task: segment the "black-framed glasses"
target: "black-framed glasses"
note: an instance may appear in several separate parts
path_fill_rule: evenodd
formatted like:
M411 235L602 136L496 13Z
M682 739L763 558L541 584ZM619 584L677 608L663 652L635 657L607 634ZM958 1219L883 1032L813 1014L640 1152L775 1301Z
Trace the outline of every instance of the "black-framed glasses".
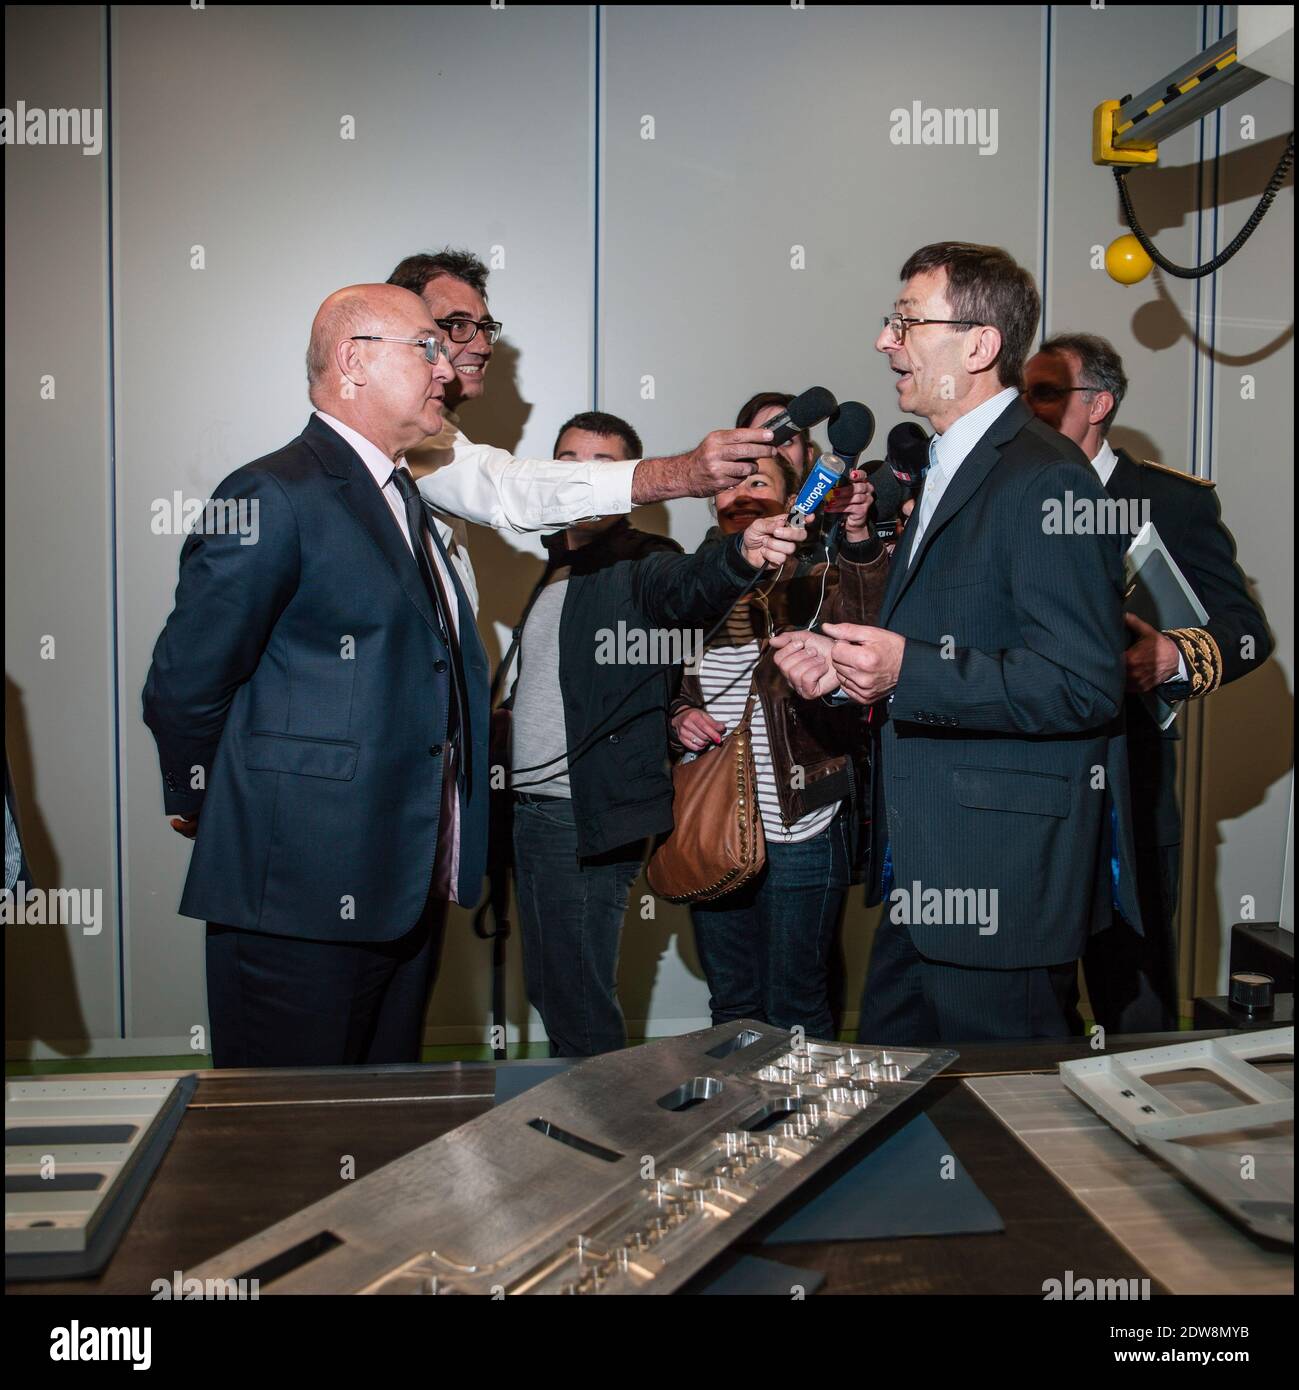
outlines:
M1049 383L1036 383L1025 390L1023 394L1026 400L1033 404L1048 405L1058 404L1069 394L1075 392L1097 392L1100 388L1088 386L1063 387Z
M907 317L898 312L884 316L882 320L883 326L890 329L895 341L900 344L904 341L909 328L923 324L939 324L953 326L984 326L975 321L939 320L920 317Z
M407 338L378 335L352 335L352 341L375 341L399 343L423 347L426 360L432 364L436 364L440 355L450 361L449 352L445 343L435 337L417 338Z
M462 345L469 343L481 331L489 345L496 343L500 336L503 326L501 322L489 319L478 321L467 318L441 318L433 321L448 334L452 342Z

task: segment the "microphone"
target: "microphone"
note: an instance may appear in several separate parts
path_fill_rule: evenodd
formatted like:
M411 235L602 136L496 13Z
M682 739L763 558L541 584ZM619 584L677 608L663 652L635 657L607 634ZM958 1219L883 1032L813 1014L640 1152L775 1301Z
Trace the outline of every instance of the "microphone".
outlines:
M855 468L860 454L865 451L874 435L875 421L871 410L856 400L841 404L832 417L827 431L833 457L843 463L843 472ZM832 560L837 554L845 516L841 514L836 517L825 539L827 560Z
M912 494L918 490L929 464L929 437L919 425L913 422L904 422L895 426L888 435L886 454L886 460L899 483Z
M873 460L864 465L874 487L875 523L878 532L882 526L894 524L900 515L902 505L911 493L899 480L895 471L882 460Z
M806 521L814 514L829 494L841 481L845 472L845 462L833 452L819 457L811 467L787 519L787 524L793 525L800 516Z
M836 410L837 402L832 393L824 387L812 387L793 399L785 410L765 423L762 428L773 430L773 446L782 445L804 430L809 429L825 420Z
M857 401L849 401L840 405L828 425L828 437L832 452L851 470L859 456L869 445L875 432L875 419L869 408Z
M872 412L859 402L849 401L836 408L828 430L832 452L822 455L811 467L789 515L791 525L800 513L805 520L815 513L867 446L873 436L875 424Z

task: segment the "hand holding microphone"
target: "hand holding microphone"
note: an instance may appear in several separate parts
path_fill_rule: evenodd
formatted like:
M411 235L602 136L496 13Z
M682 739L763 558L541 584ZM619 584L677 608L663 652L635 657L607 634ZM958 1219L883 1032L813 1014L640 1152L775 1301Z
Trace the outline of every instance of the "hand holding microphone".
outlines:
M859 402L850 401L842 404L831 419L828 434L832 455L843 463L850 481L848 488L841 486L826 503L826 510L837 514L837 524L832 534L841 529L849 543L857 543L869 539L872 533L868 515L876 493L864 470L858 468L858 459L869 445L874 433L875 423L872 412Z
M794 555L798 544L803 538L802 528L791 525L781 514L757 519L746 528L741 537L742 554L745 560L757 570L767 567L779 569Z
M633 482L633 502L638 504L674 496L712 496L745 480L756 470L756 459L773 455L776 449L802 431L818 424L834 412L837 404L833 394L823 387L812 387L793 399L785 410L758 428L713 431L690 453L663 463L679 463L682 477L671 484L667 491L657 491L637 478Z
M867 448L874 431L874 418L871 411L859 402L851 401L842 404L834 413L828 431L832 451L823 455L813 463L790 513L790 523L805 522L824 504L830 512L841 513L827 538L827 546L834 546L841 528L848 527L848 540L855 542L868 539L870 531L867 514L873 494L873 487L855 468L857 457ZM830 501L831 494L840 484L850 469L853 483L846 496Z

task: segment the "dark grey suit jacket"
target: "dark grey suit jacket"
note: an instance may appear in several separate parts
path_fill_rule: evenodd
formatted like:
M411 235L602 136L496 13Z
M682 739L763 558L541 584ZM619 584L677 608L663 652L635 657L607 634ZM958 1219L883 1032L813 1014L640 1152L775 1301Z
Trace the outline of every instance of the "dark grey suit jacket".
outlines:
M214 496L256 504L259 528L255 543L244 545L239 535L193 532L183 545L175 606L157 642L143 697L145 720L157 740L168 814L202 814L180 909L184 915L273 935L367 942L391 941L414 928L425 908L438 841L453 660L411 551L364 462L338 433L313 414L297 440L227 476ZM459 642L468 701L462 738L458 901L471 907L481 894L487 838L489 684L487 663L470 606L453 566L448 565L459 613Z
M930 520L913 563L908 564L914 529L908 530L895 553L879 624L908 639L893 698L874 707L877 738L871 881L878 896L886 826L897 897L885 909L906 922L917 950L930 959L976 967L1024 969L1078 959L1091 932L1109 924L1112 905L1112 853L1118 852L1120 906L1138 928L1124 732L1123 538L1059 532L1049 518L1075 515L1074 499L1101 500L1105 493L1082 451L1014 400L960 465ZM914 911L930 888L944 893L944 922ZM970 889L995 910L994 921L972 920Z

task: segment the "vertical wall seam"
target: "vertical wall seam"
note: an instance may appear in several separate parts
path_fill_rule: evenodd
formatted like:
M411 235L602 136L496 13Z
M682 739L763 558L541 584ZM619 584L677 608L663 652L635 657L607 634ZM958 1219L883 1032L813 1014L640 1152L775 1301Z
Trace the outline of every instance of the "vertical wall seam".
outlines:
M597 4L594 9L593 156L593 265L591 410L600 409L600 287L601 265L600 257L601 221L601 123L603 110L602 95L602 6Z
M115 180L113 125L114 113L112 26L111 5L103 5L104 57L105 177L105 216L107 367L108 537L113 743L113 841L117 927L115 939L118 1031L119 1039L127 1038L125 956L125 914L123 822L123 785L119 579L117 510L118 506L117 474L115 238L114 234Z
M1214 477L1214 428L1216 416L1216 348L1220 269L1207 278L1205 287L1208 309L1205 338L1203 378L1204 426L1200 455L1196 462L1198 475L1211 481ZM1209 227L1211 257L1218 254L1223 213L1221 202L1222 111L1220 106L1213 114L1213 147L1209 181L1210 208ZM1210 713L1206 707L1197 723L1196 796L1196 857L1198 865L1204 844L1203 825L1206 803L1204 772ZM1214 897L1209 906L1219 924L1215 980L1224 973L1221 968L1224 930L1229 939L1231 923L1222 919L1220 888L1217 875L1218 866L1215 858ZM1193 945L1199 945L1200 896L1197 873ZM1215 42L1222 38L1226 30L1225 6L1218 5ZM1199 122L1203 139L1207 136L1206 121Z
M1051 168L1053 77L1052 69L1054 6L1046 5L1044 11L1043 68L1044 73L1042 91L1043 116L1042 205L1042 237L1039 270L1039 283L1041 299L1040 342L1049 337L1049 290L1048 281L1049 259L1049 211Z

